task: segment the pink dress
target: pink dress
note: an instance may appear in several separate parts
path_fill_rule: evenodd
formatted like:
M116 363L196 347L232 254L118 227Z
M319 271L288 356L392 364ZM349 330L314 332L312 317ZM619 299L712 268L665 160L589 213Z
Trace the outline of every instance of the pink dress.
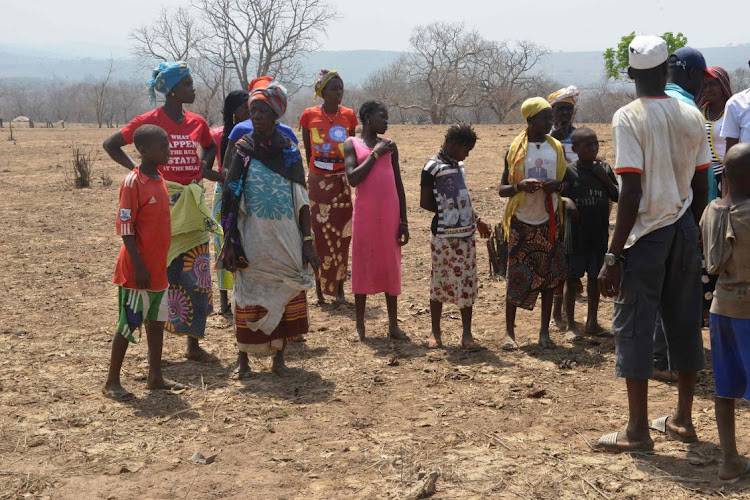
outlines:
M398 244L398 232L400 220L400 206L391 159L393 154L389 153L378 158L367 177L355 189L352 228L352 254L351 277L352 293L357 294L371 294L384 293L394 296L401 295L401 248ZM372 150L365 145L358 137L352 139L358 164L362 163Z

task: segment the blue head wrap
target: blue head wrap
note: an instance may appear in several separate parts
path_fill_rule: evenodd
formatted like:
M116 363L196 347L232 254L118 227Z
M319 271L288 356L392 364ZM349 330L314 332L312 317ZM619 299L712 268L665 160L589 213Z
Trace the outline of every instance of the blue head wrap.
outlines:
M190 73L190 69L187 63L183 61L178 61L174 62L161 62L158 67L153 70L152 77L147 84L151 105L155 105L156 101L155 90L166 95L181 80Z

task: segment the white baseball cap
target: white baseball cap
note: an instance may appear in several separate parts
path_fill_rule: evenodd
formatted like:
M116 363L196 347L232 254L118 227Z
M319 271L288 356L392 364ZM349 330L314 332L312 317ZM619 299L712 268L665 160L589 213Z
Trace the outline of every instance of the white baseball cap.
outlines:
M631 42L629 46L629 66L635 69L644 70L654 68L667 61L669 55L665 40L658 36L647 35L643 36L636 36Z

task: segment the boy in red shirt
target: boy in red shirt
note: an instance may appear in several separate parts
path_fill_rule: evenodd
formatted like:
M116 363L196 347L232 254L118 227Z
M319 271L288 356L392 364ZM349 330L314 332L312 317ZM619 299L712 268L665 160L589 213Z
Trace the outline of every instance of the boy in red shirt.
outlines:
M116 230L123 240L114 275L113 282L118 285L119 319L116 333L113 338L109 374L103 389L103 395L119 401L127 401L134 398L133 394L124 389L120 382L120 371L129 343L140 343L140 326L146 322L149 370L147 385L148 389L182 389L181 385L164 378L161 373L161 362L164 322L168 317L167 298L167 256L171 241L171 226L169 198L165 182L158 171L158 166L168 163L170 155L169 142L166 132L160 127L153 125L143 125L134 132L134 143L142 158L141 164L128 174L121 185L118 217L116 221ZM139 329L139 337L137 342L132 334Z

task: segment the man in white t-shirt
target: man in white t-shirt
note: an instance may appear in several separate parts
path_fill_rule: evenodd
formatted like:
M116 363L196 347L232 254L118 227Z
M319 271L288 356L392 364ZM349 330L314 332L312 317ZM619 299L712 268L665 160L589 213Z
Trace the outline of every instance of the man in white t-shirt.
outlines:
M615 171L621 179L617 219L611 243L599 276L600 292L607 297L615 297L612 329L616 340L616 376L626 379L630 414L626 431L601 436L597 446L609 452L653 450L649 427L662 431L683 442L697 441L691 413L697 372L705 367L701 330L701 256L699 248L697 223L707 203L707 177L704 170L709 167L711 158L701 114L697 109L665 94L668 52L664 39L652 36L637 36L629 46L629 75L635 82L638 99L617 111L612 120L616 159ZM653 377L653 333L657 313L661 313L672 365L678 376L679 397L677 410L673 415L654 420L649 426L647 410L648 380Z
M745 143L750 142L750 88L747 89L732 96L726 103L724 119L720 136L726 138L726 151L739 142ZM750 60L747 64L750 65Z

